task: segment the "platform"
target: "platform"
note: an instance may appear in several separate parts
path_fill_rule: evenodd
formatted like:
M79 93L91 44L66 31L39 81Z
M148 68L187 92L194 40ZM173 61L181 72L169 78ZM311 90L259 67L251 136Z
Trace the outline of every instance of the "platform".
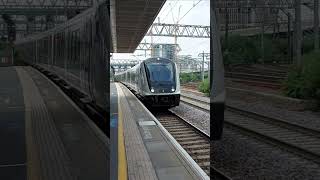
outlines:
M118 104L117 111L114 109L113 113L117 113L118 126L118 177L121 176L130 180L132 179L147 180L157 179L162 180L181 180L204 179L209 179L205 172L197 165L187 153L164 128L160 123L128 89L120 83L111 83L110 89L112 94L117 90L117 99L118 103L112 101L116 101L116 97L111 99L111 104ZM120 169L125 170L125 176L122 175Z
M38 71L31 67L23 66L18 67L0 67L0 140L1 144L0 153L0 179L21 180L67 180L78 179L89 180L87 179L104 180L109 178L109 141L105 135L96 126L55 84Z

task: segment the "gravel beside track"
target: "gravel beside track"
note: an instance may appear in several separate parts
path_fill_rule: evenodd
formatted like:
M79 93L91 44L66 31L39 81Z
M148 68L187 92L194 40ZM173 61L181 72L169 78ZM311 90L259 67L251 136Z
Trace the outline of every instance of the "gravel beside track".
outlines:
M275 118L283 119L285 121L309 128L314 129L320 131L320 114L319 112L309 111L294 111L276 107L276 105L268 104L262 101L256 100L252 100L244 101L242 100L228 99L226 104L231 104L232 106L241 107L247 110L255 112L269 116Z
M227 105L226 108L229 113L239 114L246 117L234 120L232 119L226 119L225 123L235 128L239 128L270 143L272 143L289 151L297 154L314 161L320 164L320 131L309 129L305 127L290 123L286 121L262 115L239 108L232 106ZM208 102L202 101L197 98L193 98L189 96L182 95L182 97L194 101L194 103L199 103L208 104Z
M213 143L213 147L211 153L213 162L215 167L234 179L234 180L260 179L277 180L281 179L286 180L298 179L296 180L309 179L307 180L319 179L320 175L320 165L313 162L287 152L279 148L275 148L274 146L261 141L245 134L238 129L234 129L226 125L224 132L223 139ZM231 117L227 114L228 118L233 118ZM234 118L242 118L234 116Z
M264 179L318 179L320 172L319 164L320 146L319 131L315 130L310 130L307 128L298 126L285 121L278 121L274 119L269 119L269 123L266 116L264 120L256 114L251 114L241 113L228 109L225 114L226 120L224 136L222 140L214 143L213 156L215 167L235 179L256 179L256 177ZM202 99L195 95L197 103ZM265 135L274 139L264 138ZM293 154L288 152L295 152Z
M180 102L180 105L176 107L169 109L173 112L178 115L182 117L191 124L195 126L203 131L207 134L210 134L210 114L207 112L191 106L182 102Z
M280 108L275 104L268 104L265 102L255 98L245 97L242 99L231 99L227 97L227 104L236 107L240 107L246 110L260 114L270 117L283 120L293 124L299 125L307 128L316 130L320 132L320 112L310 111L311 110L305 111L297 111ZM200 92L192 92L195 90L187 90L182 90L182 94L204 101L209 102L210 98L202 96Z

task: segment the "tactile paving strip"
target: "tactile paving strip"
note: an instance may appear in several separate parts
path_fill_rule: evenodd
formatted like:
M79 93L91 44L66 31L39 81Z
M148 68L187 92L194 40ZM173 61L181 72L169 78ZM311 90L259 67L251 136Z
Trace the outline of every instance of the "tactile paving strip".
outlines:
M56 128L51 118L43 100L35 84L31 78L28 74L24 69L20 67L15 67L20 79L23 89L24 95L24 99L26 110L26 128L27 150L27 154L28 158L27 163L27 167L28 179L36 180L40 180L44 179L49 180L71 180L76 178L72 176L69 166L68 167L69 158L67 155L62 142L59 136Z

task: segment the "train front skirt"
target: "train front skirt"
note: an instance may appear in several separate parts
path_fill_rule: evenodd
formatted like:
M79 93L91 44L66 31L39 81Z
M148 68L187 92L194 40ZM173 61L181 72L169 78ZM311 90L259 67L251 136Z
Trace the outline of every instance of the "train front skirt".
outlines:
M157 107L171 107L178 106L180 101L180 94L175 94L171 95L154 95L144 96L143 98L144 104L145 102L148 106Z

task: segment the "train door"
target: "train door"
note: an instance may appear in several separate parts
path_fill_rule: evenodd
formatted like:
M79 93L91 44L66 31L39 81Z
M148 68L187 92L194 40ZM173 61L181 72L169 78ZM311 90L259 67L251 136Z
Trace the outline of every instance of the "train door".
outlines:
M94 89L95 87L93 79L94 78L93 74L94 68L94 64L95 55L93 51L92 51L94 44L94 40L95 34L94 36L95 28L95 22L93 21L91 15L90 18L89 32L90 31L88 34L90 39L89 44L89 58L87 64L88 62L88 88L90 97L94 100Z
M47 60L46 64L46 68L50 69L52 61L52 35L46 37L47 39L47 46L46 53L47 51L46 56L47 54L46 58Z
M142 91L143 85L143 81L142 83L143 79L142 73L142 69L141 64L137 69L137 73L136 71L137 75L137 87L138 85L137 89L139 94L141 94L140 90L141 91Z
M87 39L86 28L87 24L83 25L85 26L80 27L80 36L78 40L79 42L80 40L79 46L80 44L79 50L80 48L79 63L79 71L80 85L80 89L83 91L85 91L85 73L84 69L85 69L86 62L85 62L87 57L86 56L86 50L87 52L86 43L86 37Z

